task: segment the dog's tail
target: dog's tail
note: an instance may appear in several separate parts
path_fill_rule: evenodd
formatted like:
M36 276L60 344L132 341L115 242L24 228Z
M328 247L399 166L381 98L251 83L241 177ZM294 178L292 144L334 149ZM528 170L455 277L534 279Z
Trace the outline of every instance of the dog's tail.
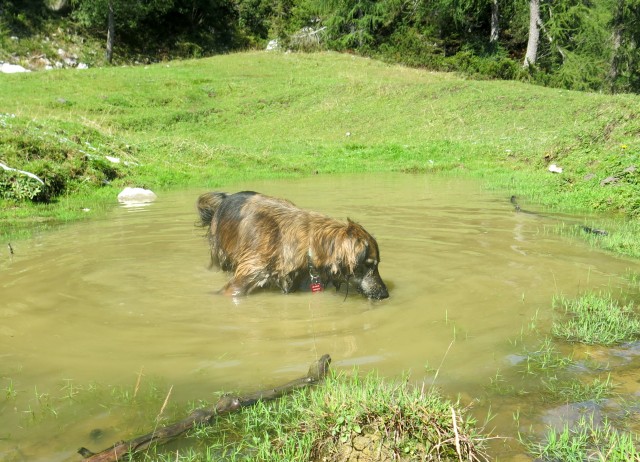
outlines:
M201 195L198 199L197 206L201 222L201 226L206 227L210 226L216 211L222 202L227 196L227 194L223 192L210 192Z

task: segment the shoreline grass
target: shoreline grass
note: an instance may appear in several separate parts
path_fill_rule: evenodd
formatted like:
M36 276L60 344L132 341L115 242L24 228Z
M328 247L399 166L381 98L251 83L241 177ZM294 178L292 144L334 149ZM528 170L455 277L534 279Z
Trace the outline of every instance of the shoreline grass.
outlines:
M621 415L618 411L629 407L628 399L636 401L635 397L621 394L615 390L617 386L611 366L593 362L588 359L579 361L574 360L575 344L611 346L636 339L640 325L632 305L621 305L609 294L589 292L573 300L559 296L552 300L552 309L562 312L562 318L553 320L550 328L553 338L547 335L535 349L525 348L518 366L522 378L508 384L499 372L489 388L493 393L529 396L529 405L535 408L541 405L555 403L561 406L550 411L551 420L558 420L561 425L551 423L547 425L543 435L535 432L533 426L527 431L518 429L518 439L531 457L541 461L577 461L590 460L623 461L640 460L640 441L634 430L637 419ZM520 409L514 415L516 426L520 428ZM537 330L535 323L529 323L532 330ZM562 351L571 351L568 355Z
M136 460L171 461L299 461L346 460L351 453L354 459L359 455L369 460L456 460L487 461L486 441L492 439L470 414L470 408L447 398L437 390L410 383L407 376L399 380L383 379L373 372L361 376L355 368L349 372L332 372L316 386L299 390L273 401L262 401L238 411L221 415L208 425L197 427L166 445L154 445L136 456ZM196 408L204 408L212 405L203 401L180 404L171 396L173 387L152 378L141 383L139 374L135 386L104 386L96 384L83 385L66 379L56 392L23 390L10 379L2 378L0 409L6 404L15 407L20 426L31 429L35 434L55 432L54 428L78 425L78 417L87 426L85 440L76 441L98 451L107 447L119 438L133 438L182 418ZM0 438L12 438L11 433L0 433ZM113 415L105 420L104 409Z
M594 421L593 417L582 416L575 426L570 427L566 423L560 432L552 428L548 429L543 442L533 442L525 439L521 440L535 460L548 461L581 462L587 460L594 460L612 462L627 462L640 460L640 453L637 448L640 443L637 434L619 431L607 420L599 424Z
M570 299L563 297L554 298L553 305L554 309L564 312L564 317L555 321L552 326L552 334L556 337L569 342L578 342L586 344L612 345L635 340L640 337L640 321L633 306L633 301L626 304L621 304L613 298L611 294L599 294L588 292L576 299Z
M143 460L189 461L202 460L220 460L237 461L252 460L273 461L372 460L458 460L481 461L489 460L485 450L486 436L460 404L452 402L433 389L425 390L411 385L406 381L394 382L383 379L372 373L360 377L355 370L352 374L333 373L319 386L300 391L274 402L260 403L220 418L210 426L198 428L188 435L200 442L200 447L179 451L165 451L160 447L144 456Z

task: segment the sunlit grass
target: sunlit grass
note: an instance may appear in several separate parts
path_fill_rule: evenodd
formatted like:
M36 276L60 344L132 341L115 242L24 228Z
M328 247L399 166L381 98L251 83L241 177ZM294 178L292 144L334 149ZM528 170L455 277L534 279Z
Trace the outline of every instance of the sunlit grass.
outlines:
M374 60L333 53L293 54L252 52L136 67L57 71L5 76L0 82L0 114L5 114L7 127L0 127L0 140L8 147L23 144L24 149L5 149L4 160L18 169L30 161L32 147L55 150L54 141L68 138L70 147L89 145L99 150L101 155L116 155L136 162L121 172L126 176L111 180L113 188L132 185L158 189L192 186L222 186L245 180L359 172L385 172L442 173L480 177L487 187L526 197L527 201L561 210L619 210L631 216L639 210L637 182L629 167L639 162L640 145L636 135L640 124L634 113L638 98L627 94L615 97L537 87L515 82L467 81L452 74L428 72L386 64ZM601 242L612 250L640 256L638 228L629 227ZM41 140L28 131L23 136L10 125L50 127L48 138ZM549 162L563 166L563 174L547 172ZM599 185L609 175L618 178L613 184Z
M238 413L218 418L211 427L198 428L189 434L199 442L200 447L171 452L149 453L145 460L187 461L224 459L230 461L258 460L265 461L279 461L342 460L354 446L362 446L363 458L380 452L386 457L413 460L485 460L484 439L475 422L460 405L445 398L433 389L425 390L403 382L388 381L371 374L364 376L339 374L331 376L320 386L297 393L275 402L257 404Z
M569 299L562 297L554 298L554 306L556 310L563 311L563 316L555 321L552 326L552 334L556 337L572 342L578 342L588 344L612 345L618 343L635 340L640 336L640 319L634 310L633 303L621 304L612 298L611 294L604 293L600 294L589 292L576 299Z
M617 430L608 420L599 424L593 421L593 416L585 416L580 418L576 425L565 424L561 432L551 428L546 432L545 440L541 442L523 441L529 452L536 460L545 461L582 462L587 460L591 461L612 462L630 462L640 460L640 453L638 449L639 440L637 434Z
M597 377L590 381L586 380L581 377L577 377L564 374L563 378L554 375L542 379L543 389L545 393L542 394L543 400L555 402L575 403L589 401L596 402L600 402L612 396L614 387L609 374L604 379Z
M514 420L518 430L519 439L531 457L544 462L597 460L602 461L640 461L637 449L639 443L637 435L624 426L615 427L607 418L621 419L615 412L611 413L602 406L606 403L616 409L634 408L624 401L628 398L618 393L610 369L573 359L572 350L560 338L547 336L533 348L527 348L518 356L522 359L515 368L520 372L521 381L513 377L509 380L499 373L492 379L488 391L502 395L517 396L535 409L553 404L567 406L568 410L581 403L588 403L603 416L603 422L594 420L595 412L585 412L576 424L567 423L560 430L550 426L542 437L532 428L528 431L521 430L521 410L514 412ZM602 328L595 322L588 331L595 335L603 334ZM567 300L561 297L554 299L554 306ZM537 331L537 322L528 324L531 331ZM592 304L591 296L583 300L580 304ZM629 415L626 423L632 422L633 418ZM601 302L603 296L596 296ZM559 325L555 322L553 328ZM602 305L609 306L609 302Z

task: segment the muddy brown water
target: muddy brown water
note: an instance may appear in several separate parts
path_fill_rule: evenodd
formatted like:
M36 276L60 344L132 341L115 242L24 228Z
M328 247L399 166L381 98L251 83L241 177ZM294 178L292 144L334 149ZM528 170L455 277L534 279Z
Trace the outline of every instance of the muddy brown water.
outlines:
M435 383L447 395L468 401L484 393L497 371L509 371L520 344L533 334L527 328L533 318L541 327L550 321L552 295L576 296L587 289L629 291L626 275L637 263L601 252L578 240L561 237L548 230L557 224L551 218L515 212L508 195L487 192L476 182L421 175L392 174L324 177L247 183L225 188L229 192L249 189L290 199L299 206L360 222L379 242L381 257L380 272L390 291L390 299L371 303L354 292L293 293L259 292L237 300L215 294L229 276L208 268L208 246L196 222L195 199L204 189L161 194L157 202L141 207L117 207L104 219L75 224L13 245L14 255L3 253L0 262L0 460L79 460L74 452L80 445L99 450L115 441L151 429L129 428L118 422L118 409L105 409L72 392L98 386L117 386L132 390L141 370L143 382L159 377L163 395L172 386L171 401L183 404L190 400L210 399L220 390L250 391L304 375L309 364L323 353L329 353L337 370L377 370L382 376L396 378L408 373L414 382ZM518 407L517 398L496 396L474 410L480 419L490 406L495 435L515 436L512 414ZM519 448L502 448L504 460L523 457ZM101 442L91 441L97 432L108 434ZM72 400L75 412L63 412Z

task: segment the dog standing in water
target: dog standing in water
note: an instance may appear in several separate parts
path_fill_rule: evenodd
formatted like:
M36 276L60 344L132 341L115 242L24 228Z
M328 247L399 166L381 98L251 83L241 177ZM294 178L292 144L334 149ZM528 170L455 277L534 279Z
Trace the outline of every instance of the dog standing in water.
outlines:
M338 290L343 283L352 285L360 293L369 299L383 299L389 296L387 289L378 272L380 257L377 242L362 226L348 219L346 223L330 218L319 213L302 210L289 201L266 196L255 192L246 191L233 194L218 192L205 193L199 197L197 205L202 225L208 229L212 263L227 271L234 272L232 277L222 290L223 294L235 296L247 294L260 287L277 286L285 293L294 292L310 279L313 287L325 286L331 282Z

